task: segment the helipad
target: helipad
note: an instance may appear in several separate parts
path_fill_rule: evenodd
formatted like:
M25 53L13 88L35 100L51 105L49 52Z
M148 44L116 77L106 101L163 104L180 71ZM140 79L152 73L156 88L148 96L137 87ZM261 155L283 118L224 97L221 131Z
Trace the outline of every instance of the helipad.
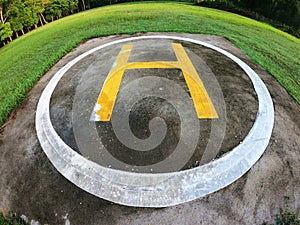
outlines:
M80 55L59 70L46 87L39 101L36 117L36 128L40 142L49 159L62 175L81 188L99 197L124 205L146 207L161 207L179 204L198 198L218 190L230 184L247 172L263 153L269 142L273 126L274 114L272 100L267 89L256 73L245 63L230 53L211 44L195 39L177 36L156 36L152 35L126 38L106 43ZM237 83L240 88L232 88L233 83Z

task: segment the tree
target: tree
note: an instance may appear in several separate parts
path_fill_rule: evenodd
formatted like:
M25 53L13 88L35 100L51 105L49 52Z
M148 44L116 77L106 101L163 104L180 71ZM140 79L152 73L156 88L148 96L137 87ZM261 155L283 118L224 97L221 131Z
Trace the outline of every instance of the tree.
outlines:
M85 0L79 0L78 6L79 8L79 10L84 11L86 10L86 5Z
M41 0L42 6L41 5L42 9L40 13L39 12L39 17L41 25L43 25L47 23L46 19L45 18L44 14L46 7L50 4L50 0Z
M297 19L297 15L299 15L300 9L300 1L298 0L273 0L272 3L272 11L270 15L270 18L281 21L287 24L294 26L298 24L298 29L299 27L299 16Z
M11 35L12 37L13 32L12 30L9 22L8 22L4 24L2 24L0 31L0 37L3 44L5 45L6 43L5 44L6 39L8 39L9 38L11 42L12 40Z
M0 15L1 23L3 24L5 23L7 19L4 14L6 13L8 4L9 4L9 1L7 0L0 0Z
M63 13L68 6L67 1L65 0L54 0L50 2L45 9L45 16L46 20L54 21L54 19L58 19L62 17Z
M31 8L32 7L26 7L23 9L22 22L23 27L27 28L27 31L30 31L30 29L33 25L35 22L34 16L32 11Z
M230 6L230 5L245 9L249 11L258 13L263 16L273 20L278 21L287 25L292 26L297 29L300 29L300 0L203 0L204 2L208 2L214 5L218 5L219 2L223 6Z
M22 31L22 35L23 34L25 33L23 29L24 14L25 6L24 2L21 0L14 0L10 2L7 8L7 10L5 14L8 18L8 20L10 23L12 29L15 33L16 37L19 37L18 31Z
M4 24L3 9L3 6L1 2L0 3L0 16L1 24Z
M69 12L72 14L78 11L78 1L76 0L68 0L69 8Z
M35 28L37 28L37 25L40 19L40 15L44 12L44 8L43 3L41 0L26 0L25 2L24 0L25 8L25 12L24 10L25 15L24 20L24 24L23 22L24 27L28 28L28 29L34 25Z

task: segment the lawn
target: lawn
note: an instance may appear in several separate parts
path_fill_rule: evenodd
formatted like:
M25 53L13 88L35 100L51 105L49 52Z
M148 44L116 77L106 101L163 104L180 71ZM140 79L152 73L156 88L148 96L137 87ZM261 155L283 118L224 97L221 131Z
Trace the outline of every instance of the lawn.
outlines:
M48 24L21 37L10 44L0 49L0 125L4 123L12 110L16 110L27 96L29 91L43 74L53 66L57 61L81 42L91 38L115 34L133 34L137 32L146 32L155 31L164 32L168 31L177 32L198 33L220 35L226 37L250 56L255 61L261 65L278 80L295 99L300 104L300 59L299 55L300 49L300 40L288 34L278 30L266 24L234 14L217 10L199 7L187 3L161 2L157 3L151 2L142 2L116 5L103 7L79 13Z

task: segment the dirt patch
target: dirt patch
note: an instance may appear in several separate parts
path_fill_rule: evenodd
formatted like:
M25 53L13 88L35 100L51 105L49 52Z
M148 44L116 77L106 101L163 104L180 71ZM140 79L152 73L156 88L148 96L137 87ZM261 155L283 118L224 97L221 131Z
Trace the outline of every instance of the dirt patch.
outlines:
M43 77L30 93L30 97L23 108L18 111L15 118L9 120L3 132L3 138L0 144L0 212L13 211L26 215L31 219L38 220L42 224L64 224L67 217L72 224L234 224L261 224L266 221L272 222L274 216L284 204L284 196L291 196L290 210L300 216L300 160L299 156L300 150L300 107L278 83L275 79L262 68L252 61L241 51L224 38L205 35L196 35L180 34L180 35L206 41L222 48L237 56L248 64L261 78L266 84L273 99L275 110L275 124L270 143L266 151L259 161L241 178L229 186L206 197L177 206L160 209L134 208L117 205L92 196L74 185L59 174L49 161L43 152L36 137L35 126L35 112L38 99L44 88L54 74L69 61L84 52L100 44L123 37L119 36L108 37L91 40L77 48L65 57ZM229 75L232 70L239 71L231 67L223 67L227 59L218 60L218 55L206 54L205 49L199 49L203 57L208 57L206 61L215 74L220 74L217 82L226 84L230 91L223 90L226 106L243 105L241 114L246 113L248 119L243 124L246 129L238 129L234 125L226 128L238 131L237 142L243 139L253 122L256 107L251 103L257 101L251 86L243 85L248 83L248 78L241 73ZM228 109L227 114L234 121L241 122L241 115L236 115L234 110ZM232 147L235 143L230 142L231 136L224 141L224 150ZM242 92L247 92L247 98L243 99L238 97ZM228 70L223 78L223 70ZM66 136L71 134L67 131Z

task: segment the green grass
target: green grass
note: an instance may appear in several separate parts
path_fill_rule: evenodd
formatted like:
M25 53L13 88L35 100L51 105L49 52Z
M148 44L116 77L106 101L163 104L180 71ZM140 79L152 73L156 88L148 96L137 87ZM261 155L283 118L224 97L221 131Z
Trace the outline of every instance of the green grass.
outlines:
M0 124L4 123L11 111L16 109L27 96L28 91L35 85L39 78L63 56L83 41L95 37L116 34L157 31L167 31L221 35L227 38L249 55L252 59L261 65L277 79L296 100L300 104L300 59L299 55L300 49L300 40L288 34L278 30L266 24L231 13L195 6L185 3L159 2L161 3L147 2L145 3L133 3L108 6L76 14L48 24L19 38L0 50Z

